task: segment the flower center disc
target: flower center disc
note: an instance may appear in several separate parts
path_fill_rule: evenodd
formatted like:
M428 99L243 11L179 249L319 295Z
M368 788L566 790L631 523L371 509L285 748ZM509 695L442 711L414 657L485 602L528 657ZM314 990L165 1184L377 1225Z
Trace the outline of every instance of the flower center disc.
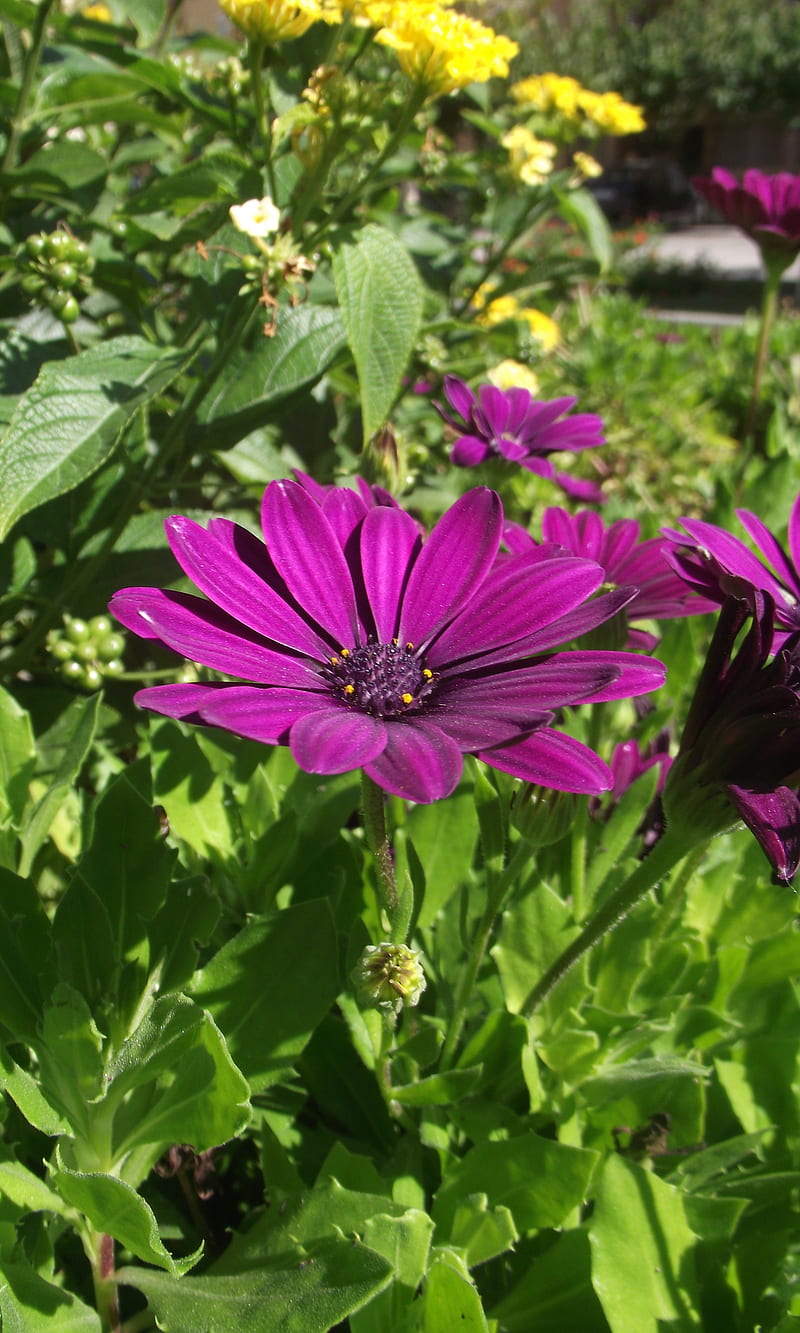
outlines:
M370 644L351 650L345 649L322 670L322 677L342 701L362 711L381 718L396 717L417 709L433 688L435 676L415 657L413 644L400 645L394 642L389 644Z

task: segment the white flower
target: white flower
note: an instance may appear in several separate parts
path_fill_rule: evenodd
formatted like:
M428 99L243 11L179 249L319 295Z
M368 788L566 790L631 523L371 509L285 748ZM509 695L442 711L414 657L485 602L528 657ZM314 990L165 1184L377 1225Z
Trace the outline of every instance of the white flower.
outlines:
M280 224L280 211L269 196L259 199L251 199L240 205L232 205L229 210L231 220L236 228L252 238L265 238L277 231Z

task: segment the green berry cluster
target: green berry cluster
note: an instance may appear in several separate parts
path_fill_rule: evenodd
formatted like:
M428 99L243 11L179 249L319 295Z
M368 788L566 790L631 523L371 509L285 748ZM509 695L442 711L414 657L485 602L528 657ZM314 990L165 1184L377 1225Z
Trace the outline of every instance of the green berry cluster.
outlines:
M91 284L90 276L94 267L94 261L86 244L76 238L68 231L61 229L53 232L32 234L26 240L20 256L20 267L24 270L21 282L23 289L34 303L47 306L64 324L74 323L79 313L79 302L89 291Z
M47 650L58 664L59 672L65 681L85 690L94 691L101 687L105 677L118 678L124 671L122 656L125 646L124 636L116 631L108 615L97 615L88 621L64 615L64 630L52 630L48 636Z

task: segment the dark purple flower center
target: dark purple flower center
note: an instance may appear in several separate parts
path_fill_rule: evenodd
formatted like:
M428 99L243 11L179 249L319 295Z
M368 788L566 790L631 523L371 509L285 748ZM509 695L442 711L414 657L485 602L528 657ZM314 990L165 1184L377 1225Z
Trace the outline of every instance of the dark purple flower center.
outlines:
M427 669L414 654L414 644L407 643L402 648L396 641L388 644L372 643L350 650L344 649L322 669L322 677L339 699L358 710L380 718L393 718L418 709L429 696L435 685L434 673Z

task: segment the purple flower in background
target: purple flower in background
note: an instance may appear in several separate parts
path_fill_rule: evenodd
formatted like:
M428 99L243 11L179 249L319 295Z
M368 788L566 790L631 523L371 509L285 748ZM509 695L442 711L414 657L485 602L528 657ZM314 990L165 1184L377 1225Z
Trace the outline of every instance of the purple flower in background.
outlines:
M754 834L772 865L777 882L789 883L800 865L800 803L796 791L800 778L800 635L795 635L770 659L774 606L771 597L738 579L729 579L728 590L688 716L677 757L670 770L662 798L667 820L699 840L721 830L730 822L730 805ZM753 621L737 652L737 637L749 618Z
M735 575L771 596L775 607L775 633L772 647L779 648L790 634L800 631L800 495L793 504L788 526L788 554L774 535L754 513L746 510L736 510L737 517L767 563L763 563L742 540L713 524L691 519L680 520L689 536L670 529L661 530L671 541L667 556L683 579L705 597L719 604L726 598L727 575Z
M786 268L800 249L800 177L787 173L767 175L756 169L745 170L741 183L732 173L721 167L714 167L710 178L694 177L692 184L725 219L741 229L759 245L766 261L773 261Z
M424 543L415 521L403 511L386 505L359 509L346 497L329 512L293 480L268 485L261 510L266 543L227 519L213 518L206 529L184 516L167 520L168 539L181 566L206 597L152 588L127 588L112 598L111 609L124 625L145 638L156 639L191 660L247 683L166 684L139 691L138 703L168 716L216 726L265 743L288 745L302 770L330 775L360 768L385 790L421 803L448 795L459 781L465 752L525 780L578 793L608 790L612 774L593 751L552 727L555 711L568 704L630 697L659 688L665 672L660 663L619 652L553 651L613 615L630 595L630 589L593 597L604 576L599 565L569 556L496 560L504 520L499 496L483 487L470 491L445 513Z
M603 567L606 583L618 586L633 586L638 590L623 610L627 621L676 618L688 614L699 614L715 609L718 599L703 597L676 572L663 552L667 544L662 536L640 542L640 524L634 519L623 519L606 525L600 516L592 511L580 511L573 515L558 506L545 510L542 522L542 534L545 544L594 561ZM512 553L521 554L535 546L535 541L524 529L513 523L506 523L503 540ZM656 635L639 628L630 628L627 643L630 648L652 649L657 641Z
M454 416L435 403L441 417L459 434L449 457L457 466L476 466L493 457L502 457L538 475L555 481L570 496L594 503L602 503L604 497L596 484L556 471L549 459L550 454L562 451L577 452L604 444L602 420L594 414L566 415L578 400L574 397L564 397L547 402L535 400L527 389L516 387L504 391L491 384L480 385L477 397L464 381L448 374L444 379L445 394Z
M609 761L614 783L610 796L611 803L616 803L634 782L653 767L660 767L660 773L656 792L662 791L672 760L669 751L669 737L667 732L662 732L651 745L642 750L636 740L630 740L617 744Z

